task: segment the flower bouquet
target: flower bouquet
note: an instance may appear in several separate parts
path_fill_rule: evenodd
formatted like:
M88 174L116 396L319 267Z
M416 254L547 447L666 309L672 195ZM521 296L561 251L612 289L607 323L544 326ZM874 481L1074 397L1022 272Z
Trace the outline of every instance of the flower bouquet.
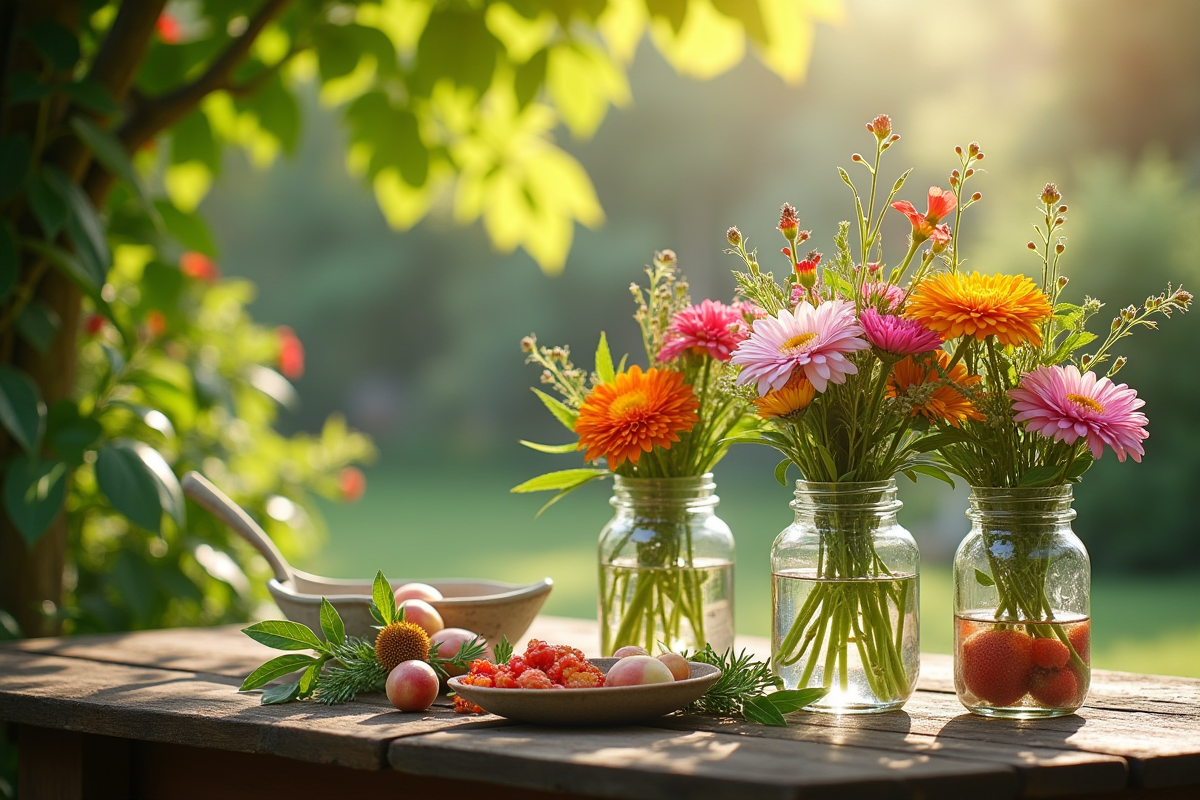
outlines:
M960 699L972 711L991 716L1028 717L1070 713L1083 703L1090 679L1089 561L1085 548L1071 531L1071 488L1107 447L1120 459L1142 459L1147 420L1135 390L1111 380L1127 361L1112 355L1114 346L1137 328L1156 328L1154 316L1186 311L1193 297L1180 287L1146 299L1141 309L1129 305L1114 318L1103 341L1086 327L1103 304L1089 297L1080 305L1059 300L1068 281L1058 267L1067 244L1062 234L1068 210L1056 185L1047 183L1039 198L1041 222L1035 225L1039 241L1027 244L1039 259L1040 283L1022 275L983 275L963 272L957 246L947 252L945 271L922 280L905 304L908 317L945 336L950 353L940 352L929 377L943 387L970 399L972 410L956 423L937 421L939 452L947 467L970 482L972 531L959 547L955 563L955 678ZM962 157L962 170L951 173L951 184L959 197L978 155L972 150ZM1108 363L1103 378L1094 370Z
M737 436L758 427L752 405L731 390L731 353L746 336L754 310L744 303L690 302L687 284L678 273L675 255L670 250L656 253L646 287L631 285L648 366L614 364L604 333L600 339L592 375L574 365L567 347L540 347L532 334L521 342L528 362L542 367L542 379L559 397L534 389L535 394L576 439L563 445L522 444L545 453L585 452L585 460L601 466L548 473L514 487L513 492L557 491L544 508L591 480L613 477L615 515L602 532L599 547L602 651L606 656L629 644L651 651L659 642L673 650L712 648L721 653L733 644L733 539L728 527L713 513L717 503L711 471Z
M795 208L784 204L779 224L788 273L781 282L760 267L757 256L736 227L727 232L731 250L747 267L736 274L742 293L762 310L730 361L740 369L736 383L748 386L766 427L738 438L775 447L786 457L775 471L783 485L789 466L797 466L796 521L778 537L773 548L773 664L787 687L824 686L832 690L813 708L841 712L870 712L899 707L913 691L919 667L917 580L919 557L911 536L896 522L895 475L923 473L950 482L930 453L941 440L930 421L956 426L974 411L959 389L937 382L942 335L906 315L908 292L900 283L917 284L953 242L953 233L941 220L960 207L956 193L931 188L927 212L919 213L909 202L893 202L909 174L900 175L881 204L880 157L900 139L884 114L867 124L875 145L871 162L856 154L852 161L867 167L870 193L861 194L845 170L838 171L855 199L857 247L851 244L851 224L842 223L835 238L835 257L823 266L821 252L799 253L811 233L801 230ZM909 217L913 225L905 253L894 269L884 268L881 222L889 204Z

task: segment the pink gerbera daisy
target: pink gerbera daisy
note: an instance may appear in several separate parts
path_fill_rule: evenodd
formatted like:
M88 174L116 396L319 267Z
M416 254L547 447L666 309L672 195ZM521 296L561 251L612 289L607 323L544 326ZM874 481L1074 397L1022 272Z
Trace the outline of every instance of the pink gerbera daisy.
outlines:
M742 323L743 316L737 308L706 299L698 305L689 306L675 314L664 336L664 344L658 355L658 361L663 362L673 360L688 351L707 354L717 360L728 361L733 351L746 337Z
M815 307L808 303L802 303L793 310L782 310L774 317L766 317L755 322L750 337L739 345L732 358L731 362L744 367L737 381L741 384L755 382L760 396L784 386L796 370L802 371L818 392L825 392L828 383L843 384L846 375L858 373L856 366L844 357L846 353L867 349L871 346L862 338L862 329L855 318L854 304L844 300L832 300Z
M905 297L905 291L896 285L879 281L864 283L861 290L863 299L871 305L877 306L883 300L886 304L885 311L895 311L903 301Z
M1137 410L1144 405L1134 390L1123 384L1115 384L1108 378L1099 378L1091 371L1082 373L1073 365L1041 367L1023 374L1019 386L1009 391L1017 421L1027 421L1028 429L1070 444L1084 436L1094 457L1099 458L1105 445L1110 446L1121 462L1128 454L1138 463L1145 452L1141 442L1149 436L1145 428L1148 421L1146 415Z
M865 308L860 315L860 323L868 342L880 350L892 355L901 356L913 355L933 351L942 345L943 339L939 333L929 330L918 321L891 315L881 314L874 308Z

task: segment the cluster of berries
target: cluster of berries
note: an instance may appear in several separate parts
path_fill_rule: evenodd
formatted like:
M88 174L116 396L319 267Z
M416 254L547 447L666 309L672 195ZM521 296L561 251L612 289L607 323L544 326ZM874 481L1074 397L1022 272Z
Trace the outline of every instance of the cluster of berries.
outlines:
M1028 694L1035 704L1048 708L1069 708L1078 706L1088 686L1090 657L1090 624L1086 622L1065 626L1070 647L1058 638L1051 636L1035 637L1015 627L987 627L978 631L972 623L964 621L974 632L961 631L961 678L967 689L981 701L996 707L1008 707L1017 704ZM1079 656L1073 663L1072 651Z
M534 689L595 688L604 686L605 677L601 670L589 662L580 650L564 645L552 645L542 640L532 639L528 643L525 653L513 655L506 664L496 665L484 659L474 660L468 674L460 679L463 684L484 687ZM455 697L455 711L461 713L482 713L480 708L461 697Z

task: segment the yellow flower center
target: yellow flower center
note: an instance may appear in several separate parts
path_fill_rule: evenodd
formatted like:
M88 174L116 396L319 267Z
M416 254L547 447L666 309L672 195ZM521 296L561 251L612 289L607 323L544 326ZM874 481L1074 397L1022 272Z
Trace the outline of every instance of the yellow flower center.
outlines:
M1067 400L1081 409L1085 409L1098 413L1104 413L1104 407L1097 401L1089 397L1076 394L1067 394Z
M806 332L795 336L786 341L779 349L784 354L800 352L804 350L813 340L817 338L817 334L813 332Z
M639 410L645 406L647 402L647 396L644 391L638 390L620 396L614 400L610 405L609 413L611 418L623 418L633 411Z

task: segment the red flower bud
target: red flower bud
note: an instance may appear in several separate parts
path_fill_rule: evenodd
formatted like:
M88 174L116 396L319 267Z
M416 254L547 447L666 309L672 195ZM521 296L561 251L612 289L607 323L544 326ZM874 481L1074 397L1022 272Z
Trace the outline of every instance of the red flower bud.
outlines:
M278 360L280 371L288 380L296 380L302 377L304 372L305 356L303 345L292 329L287 326L278 326L276 330L279 349Z
M152 309L147 313L145 321L147 328L154 339L160 337L166 333L167 329L167 321L165 315L160 311L156 309Z
M217 265L209 258L201 253L193 251L187 251L180 256L179 269L188 277L208 283L215 283L220 277L220 271Z
M877 138L881 142L887 138L892 133L892 122L890 118L887 114L880 114L866 126Z
M97 313L93 313L86 318L85 325L85 331L89 337L93 337L99 334L103 329L106 323L106 319L101 315Z
M799 222L797 213L794 207L786 202L781 209L781 214L778 228L787 240L791 241L797 236Z
M366 488L366 479L362 471L355 467L349 466L344 468L339 472L338 479L340 492L344 501L352 503L362 498Z

